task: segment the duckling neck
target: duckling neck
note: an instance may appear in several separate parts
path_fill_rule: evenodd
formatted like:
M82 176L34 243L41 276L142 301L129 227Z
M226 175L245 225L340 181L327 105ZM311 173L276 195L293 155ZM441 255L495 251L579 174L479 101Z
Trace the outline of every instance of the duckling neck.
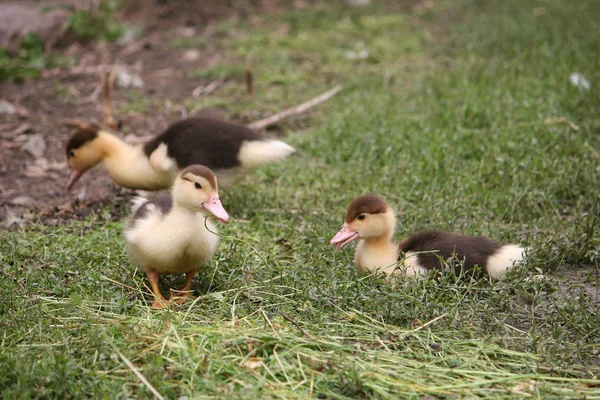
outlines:
M357 248L355 256L355 263L358 269L364 272L369 271L382 271L390 275L396 268L399 252L398 243L391 241L391 235L382 237L368 239L361 241Z
M117 137L107 132L100 132L98 138L99 144L103 154L104 167L115 183L127 187L135 189L157 190L169 187L173 179L171 172L167 172L156 171L151 165L148 158L145 154L142 146L133 146L126 143Z
M371 253L386 254L393 254L395 258L398 253L398 243L392 240L392 234L390 233L376 238L369 238L364 240L362 244L362 250Z
M393 211L389 210L385 214L384 229L381 235L365 238L361 242L357 248L355 256L355 263L358 269L362 271L382 271L389 275L396 269L399 252L398 244L392 240L395 226L395 217Z
M200 221L194 229L198 229L201 234L218 231L216 225L212 219L205 220L208 214L195 208L191 208L183 202L178 201L176 197L173 200L173 207L170 212L168 217L172 219L177 219L182 221L184 226L196 225L192 222L200 220Z

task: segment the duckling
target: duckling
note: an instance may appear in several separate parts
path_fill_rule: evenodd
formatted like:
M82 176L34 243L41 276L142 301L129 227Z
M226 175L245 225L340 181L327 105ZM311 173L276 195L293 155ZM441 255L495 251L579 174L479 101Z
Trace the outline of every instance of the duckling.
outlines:
M132 216L126 226L124 233L129 255L133 262L145 271L155 299L153 308L162 308L170 304L162 295L158 286L159 276L163 274L186 274L185 283L177 290L185 294L189 291L192 279L197 269L211 259L218 245L219 237L214 234L216 227L212 220L205 220L207 212L224 222L230 218L219 200L217 179L210 169L199 165L193 165L184 169L175 179L171 196L158 196L152 199L136 198L132 208Z
M355 254L355 265L360 272L381 271L390 276L396 273L404 273L407 277L427 274L431 270L441 270L446 260L451 259L458 261L457 270L471 271L477 264L490 278L499 278L509 269L523 261L525 248L517 245L500 245L484 237L474 236L467 236L436 230L426 231L415 234L398 243L392 241L396 220L394 212L384 200L372 195L365 195L354 200L347 209L344 226L330 241L338 250L355 240L361 239Z
M294 153L295 149L282 141L262 138L258 133L244 126L220 120L196 117L182 120L173 124L166 130L143 145L130 145L110 133L91 126L80 130L71 136L66 146L66 152L70 169L70 174L67 189L71 188L87 170L101 162L114 182L127 188L146 190L159 190L169 188L181 169L194 164L201 164L214 171L222 186L229 186L256 167L279 161Z

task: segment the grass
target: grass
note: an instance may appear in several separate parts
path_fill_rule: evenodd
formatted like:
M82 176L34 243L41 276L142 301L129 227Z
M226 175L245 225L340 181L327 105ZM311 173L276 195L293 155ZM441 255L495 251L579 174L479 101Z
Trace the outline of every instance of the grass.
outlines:
M10 55L7 49L0 48L0 81L19 82L29 77L37 77L43 69L52 67L68 65L68 60L57 55L51 54L47 57L44 53L43 44L39 36L33 33L29 33L21 40L19 51L17 55Z
M259 170L239 186L222 194L224 206L235 219L220 228L224 237L214 261L193 281L197 300L170 311L152 311L144 277L129 264L120 235L122 227L100 212L84 221L58 226L30 225L25 229L3 233L0 239L0 396L4 398L110 397L152 397L149 387L140 380L134 369L165 398L189 397L266 398L446 398L465 397L508 398L598 398L600 344L599 307L580 285L562 280L559 268L588 275L589 283L598 286L598 186L599 149L598 38L588 33L597 31L598 5L588 2L510 0L501 2L452 1L410 15L390 14L376 7L358 10L317 7L264 19L264 25L251 29L239 23L220 39L227 58L252 66L257 78L254 97L243 95L244 83L233 80L209 99L227 105L231 114L255 118L300 102L338 83L346 88L331 101L294 122L309 127L285 138L301 151L294 160ZM524 243L533 250L529 264L497 282L454 280L450 277L389 283L372 276L359 276L352 266L352 251L334 252L327 242L340 226L345 208L354 197L370 191L386 197L399 213L398 235L433 227L466 233L487 235L499 241ZM578 90L567 79L572 72L582 73L592 84L592 90ZM348 60L347 51L369 50L367 59ZM174 287L181 277L164 278L164 288Z

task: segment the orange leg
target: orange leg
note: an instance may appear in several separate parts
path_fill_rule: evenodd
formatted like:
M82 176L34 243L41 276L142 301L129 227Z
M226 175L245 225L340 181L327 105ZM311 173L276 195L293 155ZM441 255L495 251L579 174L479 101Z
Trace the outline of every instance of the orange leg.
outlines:
M190 288L191 286L191 282L195 274L195 270L191 270L186 272L186 278L184 283L177 289L177 293L182 295L183 296L178 296L179 298L176 302L181 305L187 298L191 292ZM172 301L173 300L173 296L172 295L171 300Z
M165 308L169 306L169 302L165 299L161 293L158 285L159 281L159 276L158 272L154 270L150 270L146 272L148 280L151 286L152 292L155 298L153 305L152 303L152 308L160 309Z

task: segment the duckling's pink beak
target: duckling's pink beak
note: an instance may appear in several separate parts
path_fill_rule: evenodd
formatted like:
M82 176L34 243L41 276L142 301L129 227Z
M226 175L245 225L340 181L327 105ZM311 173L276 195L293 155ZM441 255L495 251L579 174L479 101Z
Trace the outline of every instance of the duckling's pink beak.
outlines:
M344 224L342 229L330 240L330 244L334 244L337 250L338 250L355 240L359 238L359 233L351 229L348 224Z
M209 200L203 203L203 208L208 211L212 214L217 218L224 222L228 221L229 217L228 213L224 209L218 196L212 195Z
M67 185L67 190L69 190L79 179L82 175L84 171L76 170L78 169L71 168L70 170L70 174L69 179Z

